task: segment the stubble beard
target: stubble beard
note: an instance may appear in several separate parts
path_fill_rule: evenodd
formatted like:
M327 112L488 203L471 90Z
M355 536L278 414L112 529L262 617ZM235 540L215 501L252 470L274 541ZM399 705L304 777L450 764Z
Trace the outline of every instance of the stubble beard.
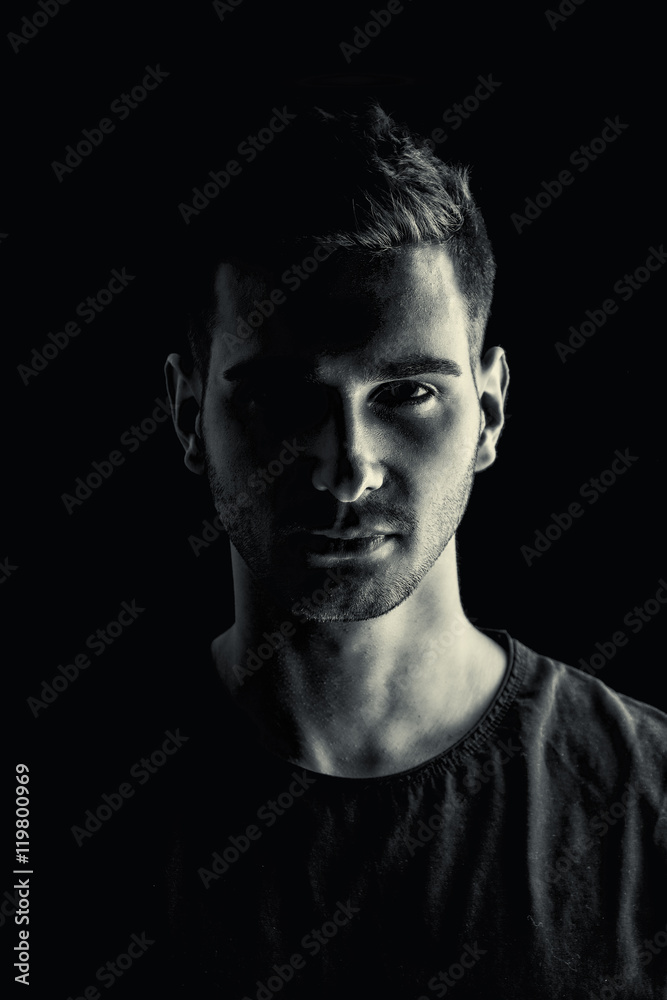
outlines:
M221 480L205 448L205 465L214 505L231 542L239 553L259 589L265 592L272 603L298 616L300 621L318 623L363 621L383 616L407 600L415 591L452 540L465 512L472 488L477 452L477 447L458 485L436 501L414 526L413 531L398 538L399 552L396 558L362 573L356 566L340 563L330 575L325 569L304 571L300 584L292 575L289 583L281 582L272 570L271 547L265 541L258 547L258 539L263 540L268 533L268 519L264 519L267 527L263 535L261 513L250 506L241 511ZM412 566L402 567L402 561L413 562ZM409 549L416 546L417 552L413 555Z

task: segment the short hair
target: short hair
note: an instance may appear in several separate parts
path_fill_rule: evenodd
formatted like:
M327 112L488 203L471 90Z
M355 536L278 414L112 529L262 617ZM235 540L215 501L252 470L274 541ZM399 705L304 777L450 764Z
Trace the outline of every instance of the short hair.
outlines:
M444 163L435 155L425 139L391 118L374 100L363 111L333 113L315 107L295 116L267 149L257 154L257 162L244 166L244 176L231 179L227 188L190 223L195 245L188 251L186 323L192 356L206 384L213 328L217 313L214 280L220 263L269 262L274 254L319 244L331 249L355 249L379 254L401 247L427 244L445 247L467 307L470 364L481 356L492 298L496 264L483 217L470 191L468 167Z

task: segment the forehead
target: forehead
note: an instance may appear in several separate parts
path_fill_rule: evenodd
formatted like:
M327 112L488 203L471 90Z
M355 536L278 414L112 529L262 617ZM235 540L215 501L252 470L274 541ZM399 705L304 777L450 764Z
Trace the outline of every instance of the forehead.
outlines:
M227 366L258 356L296 356L303 358L331 357L351 367L373 360L380 354L388 359L406 353L447 351L447 355L465 364L468 353L468 322L465 298L461 295L450 258L441 246L421 245L377 253L343 249L335 251L310 272L300 269L301 257L267 266L221 264L216 275L217 319L213 337L211 362Z

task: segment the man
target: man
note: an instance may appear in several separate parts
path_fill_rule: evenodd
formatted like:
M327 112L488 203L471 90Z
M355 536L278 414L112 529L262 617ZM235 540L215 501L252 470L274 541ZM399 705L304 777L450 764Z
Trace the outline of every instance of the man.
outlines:
M359 115L303 114L282 136L285 171L267 158L266 176L253 178L254 202L242 195L200 233L201 254L193 258L192 361L171 353L165 366L173 416L188 470L207 475L220 521L230 538L236 621L211 645L216 672L206 686L207 749L186 779L186 800L178 807L168 865L171 920L184 993L225 997L328 996L458 997L663 997L667 964L666 824L664 775L665 717L569 667L537 655L504 632L476 628L463 612L458 585L456 535L476 474L495 462L510 374L502 347L483 348L495 272L491 246L464 171L447 166L375 105Z

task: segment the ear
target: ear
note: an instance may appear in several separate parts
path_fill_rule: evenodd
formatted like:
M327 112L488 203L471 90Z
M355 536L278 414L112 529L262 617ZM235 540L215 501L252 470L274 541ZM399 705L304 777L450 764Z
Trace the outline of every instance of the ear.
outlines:
M503 348L493 347L486 352L480 363L478 373L478 388L481 411L481 424L479 444L475 473L489 467L495 461L497 442L505 421L505 402L509 380L509 370Z
M180 354L172 353L168 357L164 368L168 395L170 401L172 418L177 435L184 449L184 463L190 471L200 475L205 472L204 449L201 434L201 415L202 385L200 375L195 365L191 374L185 370Z

